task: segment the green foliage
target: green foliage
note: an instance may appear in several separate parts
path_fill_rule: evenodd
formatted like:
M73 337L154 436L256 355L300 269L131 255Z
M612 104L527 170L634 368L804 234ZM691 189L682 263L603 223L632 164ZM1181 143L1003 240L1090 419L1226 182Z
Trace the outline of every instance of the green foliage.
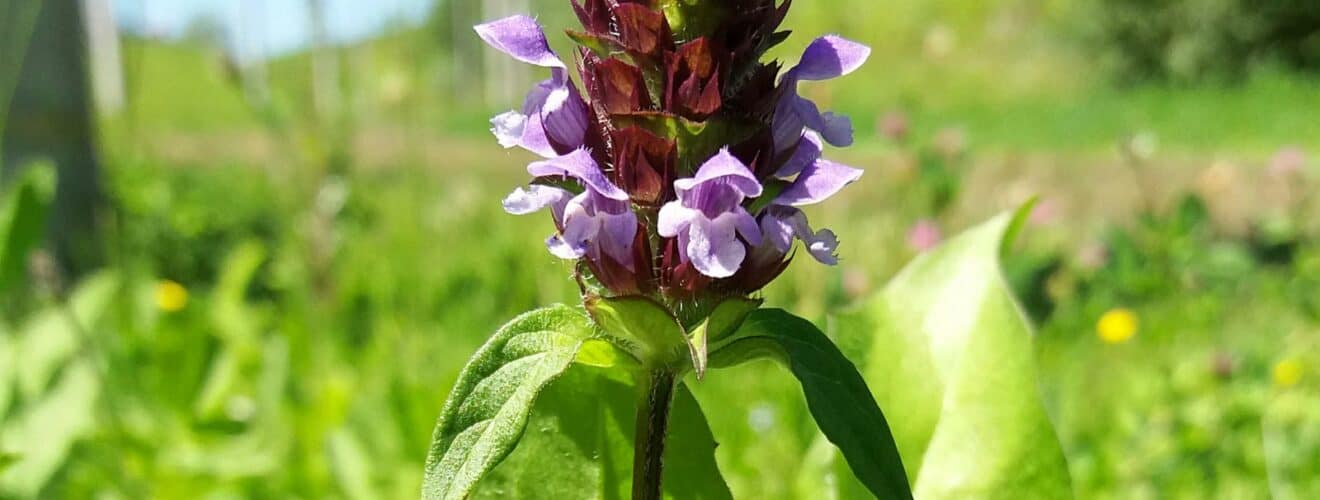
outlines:
M423 494L424 498L506 497L511 494L519 498L624 498L631 489L631 468L637 392L630 365L612 363L609 344L593 339L596 331L582 311L561 304L522 315L500 329L472 359L450 395L438 423L427 464ZM667 471L675 480L664 483L665 495L677 498L729 498L728 491L714 462L715 443L695 401L680 383L675 399L666 454ZM648 303L630 300L594 301L593 311L618 333L631 328L620 310L649 315ZM644 343L644 337L634 337L630 344Z
M1025 495L1056 498L1072 496L1067 463L1042 403L1032 345L1032 333L1000 273L999 256L1025 215L1025 209L1015 217L1003 215L952 240L912 262L871 301L837 318L834 331L862 363L864 375L881 406L890 410L893 431L916 496L924 498L1019 498Z
M474 498L523 498L534 499L585 498L620 499L629 497L631 485L636 389L632 378L610 370L574 365L539 396L525 433L514 452L478 485ZM714 459L715 442L700 408L682 383L676 393L669 425L670 434L665 452L665 475L672 479L663 483L665 497L681 499L731 499Z
M771 309L752 312L740 330L713 350L710 361L713 367L729 367L762 357L773 358L785 365L798 379L817 424L826 437L839 448L854 473L872 494L883 499L911 498L912 494L889 426L857 369L830 340L811 323L781 310Z
M24 168L19 178L0 195L0 296L25 281L28 263L28 253L41 243L46 227L46 220L54 194L55 182L55 170L52 165L39 163Z
M12 401L17 403L4 420L0 420L0 452L12 456L5 461L12 462L0 472L0 495L14 495L25 498L37 496L62 467L78 442L94 433L97 427L95 413L99 399L107 388L92 357L86 355L88 348L88 331L101 324L114 296L120 289L120 280L112 274L102 274L90 278L73 291L68 304L56 305L38 314L10 337L0 330L0 415L6 415L7 405ZM7 394L15 386L19 390L14 394Z
M515 319L499 331L475 355L458 380L440 416L427 462L423 497L435 499L466 498L480 479L510 453L522 435L537 395L546 385L568 368L582 343L592 332L588 319L578 310L560 305L528 313Z
M1284 64L1310 71L1320 70L1320 43L1314 35L1315 26L1320 25L1320 14L1308 0L1281 0L1263 4L1246 0L1093 0L1080 10L1094 26L1091 41L1104 64L1119 77L1130 81L1152 79L1191 82L1241 79L1253 66L1265 63Z

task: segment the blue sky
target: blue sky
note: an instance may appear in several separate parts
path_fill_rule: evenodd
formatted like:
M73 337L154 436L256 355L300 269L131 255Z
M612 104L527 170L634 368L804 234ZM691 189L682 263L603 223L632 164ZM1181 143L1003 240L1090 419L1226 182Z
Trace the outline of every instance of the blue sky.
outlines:
M125 30L169 38L181 36L189 25L199 18L211 18L224 26L231 41L230 49L243 58L255 58L289 52L306 46L311 32L308 16L308 0L111 0L117 21ZM333 40L343 42L369 37L391 23L403 22L415 24L423 20L436 0L322 0L326 12L327 28Z

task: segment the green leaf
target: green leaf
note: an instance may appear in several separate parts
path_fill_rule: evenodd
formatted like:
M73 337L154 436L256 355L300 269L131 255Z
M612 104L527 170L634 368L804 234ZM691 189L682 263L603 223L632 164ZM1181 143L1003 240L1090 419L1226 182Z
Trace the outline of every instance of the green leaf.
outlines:
M810 322L779 309L763 309L751 313L736 334L711 353L711 366L715 368L733 366L754 359L765 357L776 359L786 365L802 385L810 411L824 435L839 448L857 478L865 484L871 493L880 498L911 498L911 494L900 456L883 414L856 368L825 335Z
M1025 206L1016 216L1002 215L953 239L910 263L878 296L854 310L839 316L832 326L840 344L857 347L865 377L881 406L889 410L895 438L918 498L1064 498L1072 496L1066 461L1041 401L1032 346L1032 332L1000 273L999 258L1030 208Z
M67 304L59 304L41 311L25 323L14 339L14 374L21 394L26 398L35 398L43 393L59 371L84 347L85 337L92 334L122 288L117 274L110 272L101 272L80 283L71 293Z
M18 456L17 461L0 473L0 497L35 498L66 461L75 443L93 432L97 423L95 408L101 389L96 370L89 360L81 359L73 362L65 369L52 389L7 422L0 431L0 441L5 447L4 451Z
M632 378L612 376L619 371L575 365L546 389L538 398L525 434L517 449L479 484L474 498L558 499L569 498L627 499L631 491L632 443L638 388ZM680 384L676 391L670 418L668 442L666 447L663 492L667 498L688 499L729 499L731 495L720 474L714 458L715 443L702 412L686 387Z
M429 499L465 498L470 494L478 481L511 452L522 436L536 397L544 387L568 368L583 342L593 334L589 319L579 310L565 305L556 305L519 316L499 330L473 357L460 375L439 418L426 464L422 496Z
M0 207L0 294L25 281L28 254L42 241L47 217L53 197L55 182L54 167L47 163L38 163L25 168L18 182L3 195Z
M621 347L648 366L668 366L677 368L683 363L682 354L690 348L683 327L664 306L653 300L642 296L631 296L608 298L596 296L586 300L585 306L591 317L599 327Z

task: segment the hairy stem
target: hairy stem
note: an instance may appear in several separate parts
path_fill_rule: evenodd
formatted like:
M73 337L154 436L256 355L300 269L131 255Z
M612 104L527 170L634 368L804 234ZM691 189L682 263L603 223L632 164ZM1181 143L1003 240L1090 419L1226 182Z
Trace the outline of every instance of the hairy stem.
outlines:
M648 372L645 390L638 400L634 439L633 500L659 500L661 496L661 487L664 451L669 415L676 381L674 372L666 369L658 369Z

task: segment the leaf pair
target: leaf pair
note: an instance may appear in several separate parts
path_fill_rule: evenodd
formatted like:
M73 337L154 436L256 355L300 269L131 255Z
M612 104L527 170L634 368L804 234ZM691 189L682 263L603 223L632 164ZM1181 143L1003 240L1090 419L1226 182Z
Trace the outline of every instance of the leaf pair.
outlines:
M445 499L489 494L554 498L583 497L625 498L629 490L636 389L632 352L651 353L640 348L618 349L603 340L582 311L560 304L520 316L501 329L477 353L460 376L441 415L427 462L423 497ZM826 435L839 445L861 480L882 498L910 497L899 457L882 415L855 368L812 323L779 310L755 311L735 334L727 321L742 307L730 305L697 328L694 337L712 342L711 367L726 367L766 356L784 361L803 384L808 403ZM715 443L698 406L680 383L671 416L669 442L666 451L665 495L681 498L730 497L714 460ZM596 314L606 328L618 328L618 309ZM638 331L627 331L640 345L655 343Z

